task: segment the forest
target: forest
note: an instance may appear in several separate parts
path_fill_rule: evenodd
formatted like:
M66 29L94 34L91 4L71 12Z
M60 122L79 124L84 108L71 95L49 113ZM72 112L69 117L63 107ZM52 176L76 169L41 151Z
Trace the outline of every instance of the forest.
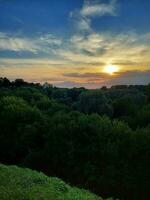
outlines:
M0 78L0 163L8 165L15 165L41 171L47 175L60 178L71 185L87 189L105 198L112 197L122 200L146 200L150 199L150 85L117 85L109 88L105 87L91 90L84 88L58 88L50 84L28 83L21 79L16 79L15 81L11 81L6 78Z

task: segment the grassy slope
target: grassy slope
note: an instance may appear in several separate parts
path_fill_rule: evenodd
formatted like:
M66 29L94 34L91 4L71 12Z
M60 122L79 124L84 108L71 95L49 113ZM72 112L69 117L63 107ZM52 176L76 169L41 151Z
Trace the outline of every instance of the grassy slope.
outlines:
M29 169L20 168L16 166L7 166L0 164L0 200L102 200L102 198L98 197L95 195L90 193L90 192L72 187L68 185L61 180L57 178L54 178L48 177L42 173L37 172Z

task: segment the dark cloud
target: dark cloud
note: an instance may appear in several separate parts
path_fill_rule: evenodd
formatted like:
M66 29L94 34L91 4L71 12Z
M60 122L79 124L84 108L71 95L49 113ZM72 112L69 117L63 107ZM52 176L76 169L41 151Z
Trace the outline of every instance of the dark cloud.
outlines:
M75 82L77 81L71 82L63 82L59 83L59 86L64 87L62 86L69 87L81 87L81 86L89 88L97 88L101 87L105 85L108 86L124 84L129 85L145 85L150 83L150 70L141 71L137 70L133 70L131 71L119 72L113 73L115 74L110 76L110 75L106 73L81 73L83 74L77 73L72 73L64 74L65 77L80 78L81 78L82 82L83 83Z
M104 73L67 73L63 74L65 77L80 78L103 78L108 76L108 74Z
M95 53L92 52L85 49L82 49L81 52L82 53L88 56L95 56Z
M134 66L138 64L138 65L140 64L136 62L126 61L120 61L112 63L114 65L120 65L127 66L131 65Z
M97 56L104 55L106 53L106 49L102 48L98 48L96 49L94 50L96 51L90 51L86 49L82 49L81 52L82 53L85 55L90 56Z
M108 81L106 81L106 83L108 86L115 85L125 84L128 85L145 85L150 83L150 70L141 71L135 70L133 71L128 71L120 73L116 73L116 78L113 78Z

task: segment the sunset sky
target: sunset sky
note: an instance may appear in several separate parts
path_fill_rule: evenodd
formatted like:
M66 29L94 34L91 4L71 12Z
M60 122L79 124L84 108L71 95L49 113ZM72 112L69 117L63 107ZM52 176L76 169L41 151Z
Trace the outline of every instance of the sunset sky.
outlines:
M150 83L150 0L0 0L0 76L13 80L17 78L22 78L27 81L38 82L48 82L60 87L79 87L83 86L89 88L97 88L104 85L109 86L119 84L146 84Z

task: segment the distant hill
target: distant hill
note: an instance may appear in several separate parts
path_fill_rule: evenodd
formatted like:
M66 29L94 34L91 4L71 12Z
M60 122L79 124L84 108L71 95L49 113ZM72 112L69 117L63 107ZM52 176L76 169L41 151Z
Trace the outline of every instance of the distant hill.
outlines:
M87 191L73 187L72 187L68 185L60 179L56 178L49 177L40 172L41 173L28 169L24 168L20 168L16 166L8 166L0 164L0 199L3 200L103 200L102 198L95 195ZM112 200L111 198L108 200Z

